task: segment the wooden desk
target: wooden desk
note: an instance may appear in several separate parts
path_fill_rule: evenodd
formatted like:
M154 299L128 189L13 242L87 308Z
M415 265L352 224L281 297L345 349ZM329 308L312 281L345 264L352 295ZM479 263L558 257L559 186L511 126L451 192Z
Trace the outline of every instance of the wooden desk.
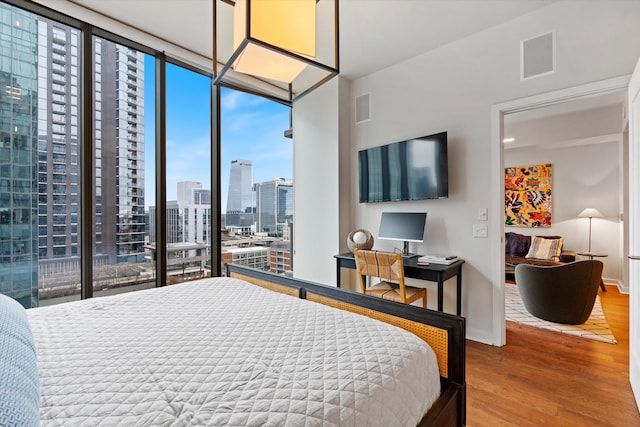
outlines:
M403 259L405 273L405 277L437 282L437 311L443 312L444 281L453 277L457 278L456 313L459 317L461 314L462 278L462 265L465 261L460 259L449 265L438 264L432 263L428 265L417 265L418 256L408 259ZM341 268L345 268L356 269L354 254L350 252L335 255L337 267L337 287L341 287Z

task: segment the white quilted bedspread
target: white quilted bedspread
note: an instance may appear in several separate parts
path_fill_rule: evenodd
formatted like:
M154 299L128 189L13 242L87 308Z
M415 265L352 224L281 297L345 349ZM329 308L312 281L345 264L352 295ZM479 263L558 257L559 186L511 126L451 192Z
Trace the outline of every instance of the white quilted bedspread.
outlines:
M431 348L412 334L378 321L262 289L235 279L217 278L126 294L27 310L36 345L41 387L41 417L43 425L78 426L283 426L415 426L439 394L440 385L435 356Z

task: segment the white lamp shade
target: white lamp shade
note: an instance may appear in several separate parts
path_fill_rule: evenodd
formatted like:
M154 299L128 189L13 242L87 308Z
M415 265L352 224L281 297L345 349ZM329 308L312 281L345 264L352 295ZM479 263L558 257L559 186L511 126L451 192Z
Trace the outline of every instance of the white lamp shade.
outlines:
M579 215L578 213L578 217L583 218L602 218L605 216L604 215L594 208L585 208Z
M315 58L316 40L316 0L250 0L250 16L247 17L247 0L236 0L234 8L233 49L238 49L247 36L287 51L311 58ZM256 44L249 41L233 65L235 71L273 80L290 83L305 69L307 64L296 59ZM246 28L248 22L250 27Z

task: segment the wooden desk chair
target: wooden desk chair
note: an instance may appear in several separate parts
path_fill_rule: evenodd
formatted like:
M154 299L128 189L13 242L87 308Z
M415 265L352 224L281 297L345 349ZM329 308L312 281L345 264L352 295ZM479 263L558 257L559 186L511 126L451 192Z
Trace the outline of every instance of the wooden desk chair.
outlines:
M421 298L423 299L423 308L427 308L427 296L426 289L422 288L413 287L405 285L404 267L401 253L393 253L354 249L357 274L361 292L365 294L404 303L409 304ZM381 278L380 282L369 287L366 286L366 276Z

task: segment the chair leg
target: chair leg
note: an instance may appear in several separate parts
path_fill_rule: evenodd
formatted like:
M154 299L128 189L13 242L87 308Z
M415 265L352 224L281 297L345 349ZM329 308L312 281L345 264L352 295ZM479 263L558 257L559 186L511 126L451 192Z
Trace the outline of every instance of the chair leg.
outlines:
M607 291L603 281L601 278L600 283L600 287L603 292L606 292Z
M423 308L427 309L427 298L426 291L425 293L422 299L423 299Z

